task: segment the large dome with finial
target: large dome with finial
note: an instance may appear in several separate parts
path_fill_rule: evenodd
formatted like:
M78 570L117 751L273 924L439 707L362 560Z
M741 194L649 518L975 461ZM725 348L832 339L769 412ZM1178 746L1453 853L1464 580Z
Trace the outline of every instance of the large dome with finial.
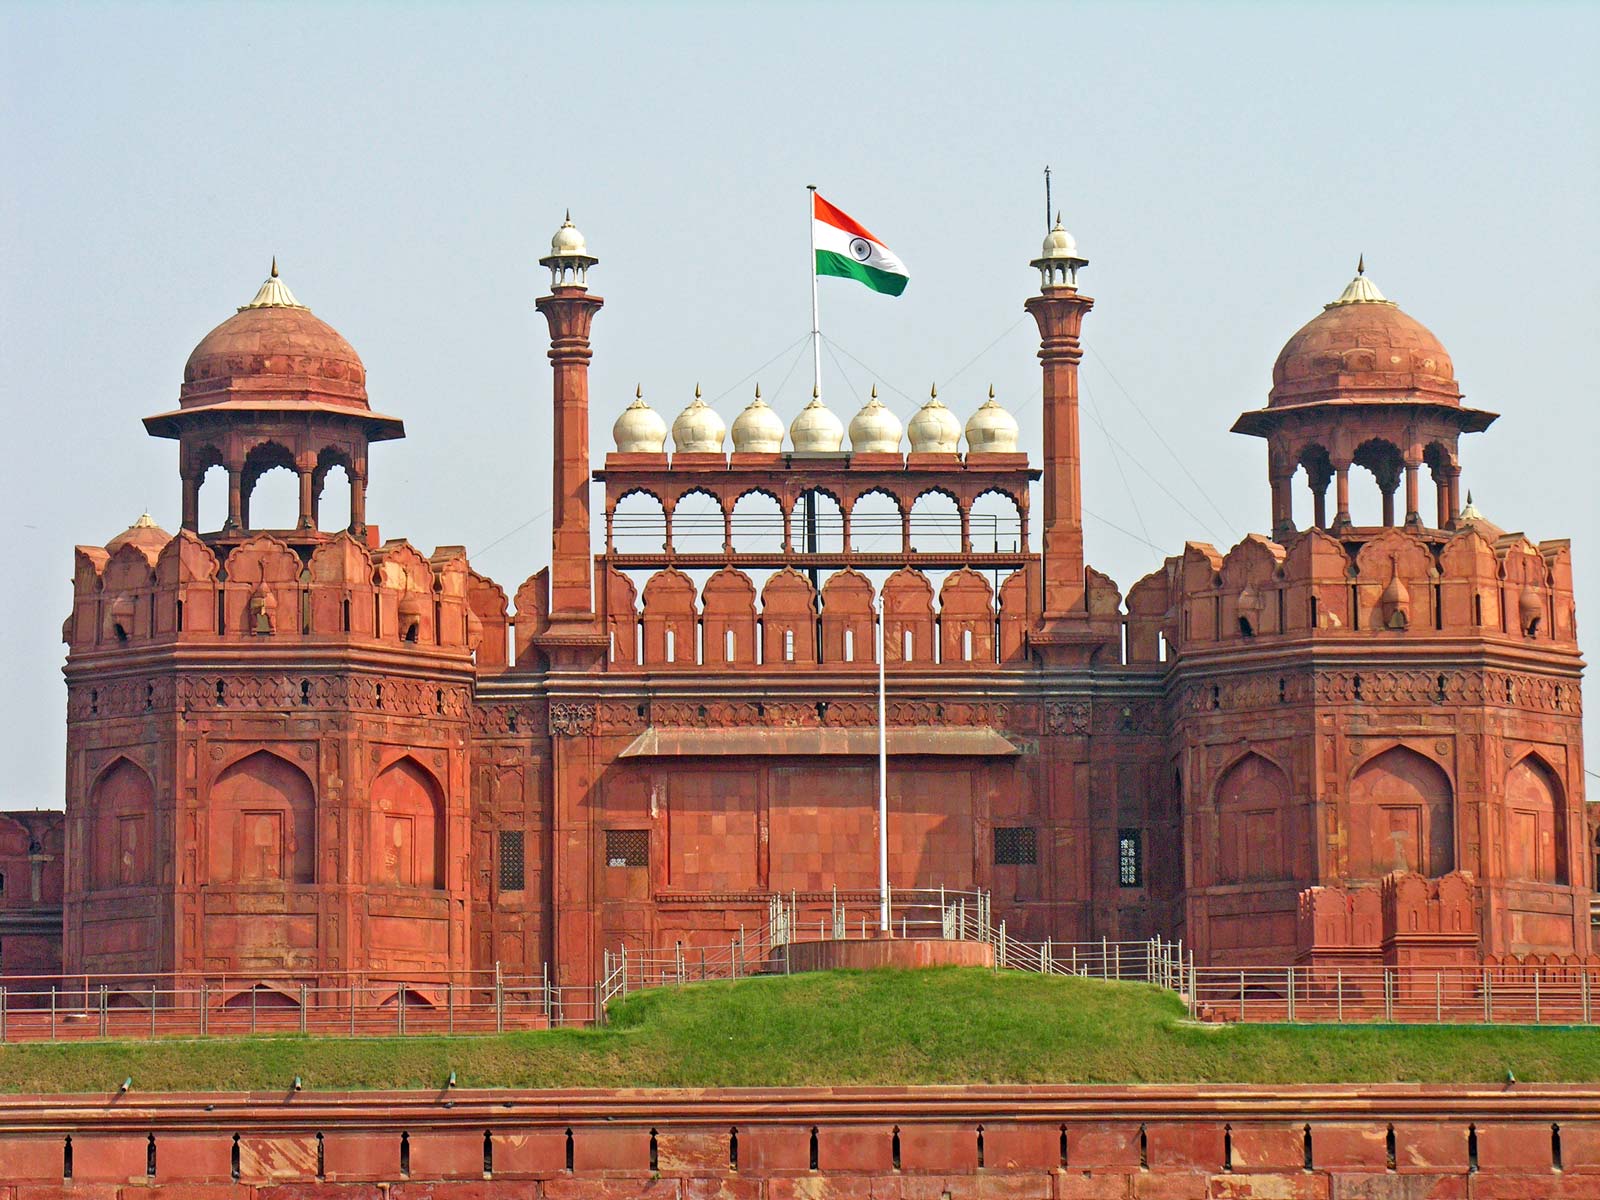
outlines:
M840 450L845 433L844 427L837 416L821 401L818 390L814 387L812 399L791 423L789 432L793 449L795 453L832 453Z
M613 437L617 452L658 454L663 451L668 432L665 420L642 399L642 384L636 388L636 398L619 416L613 426Z
M908 428L912 453L957 453L962 432L961 421L938 399L936 386L930 388L930 397L911 419Z
M274 259L271 273L248 303L206 335L194 349L186 362L179 404L186 408L215 403L230 392L246 392L258 397L265 393L287 393L290 400L314 394L318 400L368 409L364 364L350 343L298 301L280 276Z
M903 432L901 421L879 400L876 385L873 385L868 401L851 420L848 429L852 451L859 452L898 453Z
M703 401L700 387L697 383L693 401L675 419L671 429L675 453L722 453L727 428L721 417Z
M1416 399L1459 406L1460 394L1449 355L1435 335L1385 297L1364 273L1364 259L1343 293L1289 339L1275 361L1269 408L1334 399Z
M759 384L757 384L753 401L735 418L732 427L733 448L736 453L781 453L785 428L781 418L762 398Z

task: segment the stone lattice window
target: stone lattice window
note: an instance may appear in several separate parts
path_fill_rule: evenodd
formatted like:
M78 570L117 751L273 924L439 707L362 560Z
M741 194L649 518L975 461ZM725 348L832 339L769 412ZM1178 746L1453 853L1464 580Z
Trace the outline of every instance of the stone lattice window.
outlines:
M1140 831L1136 829L1120 829L1118 837L1118 865L1119 885L1123 887L1143 887L1143 871L1141 838Z
M520 830L502 830L499 835L499 858L498 871L500 892L525 890L525 847L524 832Z
M649 831L638 829L606 830L606 863L607 867L632 868L648 867L649 859Z
M994 833L994 861L996 865L1021 866L1029 866L1037 864L1037 830L1031 827L998 827Z

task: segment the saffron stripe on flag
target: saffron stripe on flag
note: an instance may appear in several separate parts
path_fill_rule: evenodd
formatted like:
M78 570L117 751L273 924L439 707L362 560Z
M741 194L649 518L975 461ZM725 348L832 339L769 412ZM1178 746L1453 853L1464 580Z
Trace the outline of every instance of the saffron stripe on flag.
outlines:
M815 218L853 235L865 238L880 245L886 244L861 225L817 194L813 193Z

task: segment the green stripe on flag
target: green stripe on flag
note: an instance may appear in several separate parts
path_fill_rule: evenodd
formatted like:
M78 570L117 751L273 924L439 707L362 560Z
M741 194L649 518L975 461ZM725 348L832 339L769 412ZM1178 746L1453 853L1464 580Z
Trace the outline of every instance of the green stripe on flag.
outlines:
M819 249L816 253L816 274L820 276L831 276L855 279L877 292L898 297L908 284L908 276L888 272L866 265L844 255Z

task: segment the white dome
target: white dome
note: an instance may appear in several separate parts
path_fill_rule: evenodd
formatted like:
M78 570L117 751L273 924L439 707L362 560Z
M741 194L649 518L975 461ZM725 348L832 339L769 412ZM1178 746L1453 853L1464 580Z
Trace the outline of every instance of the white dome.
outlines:
M614 442L619 453L663 453L668 430L665 420L642 399L642 387L636 389L636 399L619 416L613 427Z
M696 385L694 401L678 415L671 427L675 453L722 453L726 433L726 425L718 414L702 401L700 385Z
M754 400L735 419L732 426L733 449L737 453L776 453L781 451L785 429L781 418L761 399L760 385L756 385Z
M917 453L957 453L962 430L960 422L938 399L936 387L930 389L930 398L911 419L908 430L912 452Z
M838 417L823 405L815 388L812 400L795 419L789 431L795 453L819 453L840 451L845 431Z
M899 452L902 433L901 421L878 399L876 386L874 384L868 401L851 420L849 427L851 450L861 452L882 452L895 453Z
M1019 426L1015 418L998 404L991 384L988 399L967 422L965 429L968 453L1016 453L1018 448Z
M551 242L551 257L574 256L583 256L587 254L586 239L571 221L569 209L562 224L553 236Z
M1040 257L1046 259L1074 259L1079 257L1075 239L1062 225L1059 213L1055 224L1044 240Z

